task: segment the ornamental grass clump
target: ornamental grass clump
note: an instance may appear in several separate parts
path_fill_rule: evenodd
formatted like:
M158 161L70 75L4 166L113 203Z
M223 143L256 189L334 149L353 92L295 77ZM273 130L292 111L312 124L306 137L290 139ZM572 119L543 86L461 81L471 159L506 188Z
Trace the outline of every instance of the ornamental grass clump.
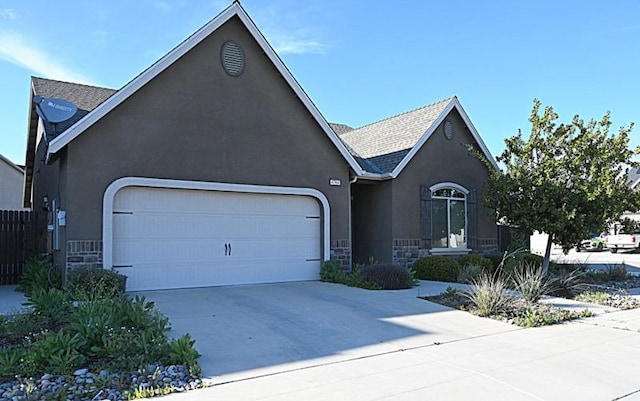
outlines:
M513 272L512 280L515 289L520 292L523 300L528 304L535 304L544 295L550 292L553 288L552 281L547 278L542 269L541 265L537 265L525 263L518 269Z
M485 317L499 315L508 311L513 308L515 300L508 292L508 280L501 274L483 274L478 278L472 281L472 289L465 294L474 306L472 311L479 316Z

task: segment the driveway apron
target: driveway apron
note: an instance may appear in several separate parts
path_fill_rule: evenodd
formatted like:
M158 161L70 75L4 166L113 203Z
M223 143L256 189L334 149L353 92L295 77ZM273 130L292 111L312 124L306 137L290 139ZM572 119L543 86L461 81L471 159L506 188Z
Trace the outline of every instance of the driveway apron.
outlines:
M181 395L171 395L170 399L314 400L335 399L364 400L464 399L519 400L630 400L640 395L640 380L637 373L640 367L640 332L611 323L618 313L622 320L640 321L639 311L617 312L565 325L528 329L450 309L421 299L416 296L442 292L449 284L422 282L419 287L402 291L370 291L320 282L292 283L147 292L142 293L172 320L172 335L191 334L203 356L200 360L204 375L214 387Z

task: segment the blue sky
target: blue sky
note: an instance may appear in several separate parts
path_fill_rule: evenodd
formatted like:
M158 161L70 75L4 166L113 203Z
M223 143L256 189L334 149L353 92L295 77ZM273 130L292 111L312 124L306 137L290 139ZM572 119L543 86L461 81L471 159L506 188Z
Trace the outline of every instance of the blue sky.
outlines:
M608 110L612 111L613 129L640 120L640 3L636 0L601 1L423 0L368 1L360 0L243 0L242 4L327 120L356 127L456 95L494 156L504 149L504 139L517 133L519 127L526 133L531 129L527 120L535 97L555 108L564 122L578 114L585 118L599 118ZM0 0L0 153L19 164L24 162L26 138L30 75L119 89L207 22L231 1L195 0L32 1ZM640 135L636 129L632 135L632 145L640 145Z

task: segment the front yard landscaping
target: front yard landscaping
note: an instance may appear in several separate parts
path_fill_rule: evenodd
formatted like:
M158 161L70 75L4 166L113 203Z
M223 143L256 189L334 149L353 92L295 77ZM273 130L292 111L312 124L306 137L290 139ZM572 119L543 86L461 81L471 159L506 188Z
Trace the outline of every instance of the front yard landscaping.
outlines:
M170 326L167 318L154 308L153 303L139 297L132 299L124 294L124 277L110 271L95 269L80 270L68 276L67 285L63 290L57 271L47 261L35 260L27 264L20 288L28 298L29 313L0 318L0 399L21 400L87 400L96 399L123 400L141 398L203 387L197 362L199 355L189 334L173 340L167 336Z
M628 294L628 288L640 287L640 281L636 276L628 275L625 265L611 266L605 271L588 271L583 266L569 265L552 265L547 275L543 273L535 255L525 254L505 254L500 262L492 269L486 262L478 263L480 259L469 265L460 267L453 264L446 273L446 277L459 277L455 281L469 284L469 290L461 290L451 287L439 295L423 297L423 299L461 310L468 311L476 315L505 321L523 327L535 327L560 323L581 318L593 316L593 312L587 306L582 310L555 307L543 301L547 298L560 297L574 300L581 303L601 305L619 309L628 309L640 307L640 302ZM427 272L430 261L428 256L420 262L421 268ZM437 266L441 266L443 262L436 260Z
M541 267L542 257L528 253L516 251L508 254L467 255L458 259L442 256L427 256L416 261L410 269L395 265L378 265L373 259L366 265L357 265L349 272L344 272L336 262L326 262L321 271L321 280L372 290L411 288L419 280L440 281L467 284L469 289L463 290L450 287L443 293L420 298L481 316L501 320L523 327L534 327L556 324L595 315L588 304L592 304L619 309L640 308L640 302L628 294L628 289L640 287L640 278L628 274L625 265L614 265L603 271L590 271L579 265L551 264L548 274L543 274ZM576 301L576 306L569 308L554 307L549 300L558 297Z

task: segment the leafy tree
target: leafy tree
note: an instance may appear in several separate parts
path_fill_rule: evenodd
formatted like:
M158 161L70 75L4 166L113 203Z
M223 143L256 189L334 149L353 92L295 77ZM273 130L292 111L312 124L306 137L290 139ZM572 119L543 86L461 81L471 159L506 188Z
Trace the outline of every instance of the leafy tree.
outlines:
M552 242L560 244L566 251L593 232L602 232L608 223L618 218L624 211L640 209L640 194L632 192L627 181L627 172L630 167L639 165L633 161L635 155L640 154L640 147L634 150L629 149L629 138L634 124L620 128L618 135L608 133L611 126L609 111L598 121L592 119L586 122L576 115L570 123L557 123L558 115L549 105L541 109L541 102L536 99L529 119L532 125L530 137L526 141L520 133L505 140L506 150L496 159L506 167L501 172L492 168L484 204L497 211L497 217L505 220L508 224L549 234L542 270L547 272Z

